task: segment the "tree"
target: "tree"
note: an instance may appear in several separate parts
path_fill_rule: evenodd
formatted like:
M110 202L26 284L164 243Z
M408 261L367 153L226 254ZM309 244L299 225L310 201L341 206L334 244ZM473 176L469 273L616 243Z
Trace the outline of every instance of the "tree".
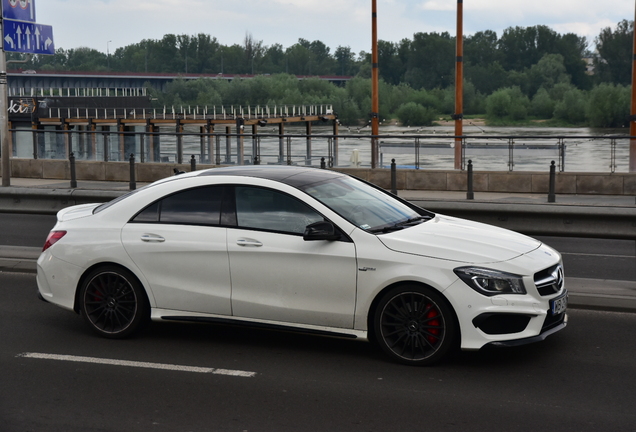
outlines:
M580 90L573 88L564 93L562 100L555 105L554 118L562 120L572 124L581 124L585 121L587 108L587 102L585 98L585 94Z
M565 83L570 82L570 76L567 75L563 57L561 54L545 54L539 61L539 62L531 67L527 75L529 89L528 94L533 96L541 86L547 90L552 88L555 84L565 82Z
M493 31L488 30L478 32L471 36L465 38L464 45L464 61L466 64L477 65L488 65L500 61L500 55L497 44L498 40L497 33Z
M602 83L591 91L589 97L587 116L590 127L607 128L614 128L629 125L630 101L630 88L620 85L616 85L608 83Z
M595 68L598 77L601 82L610 82L616 84L628 85L631 81L631 69L633 58L632 52L633 42L633 31L634 25L633 21L622 20L617 25L614 31L609 27L604 28L595 40L596 45L599 55L595 62Z
M401 123L406 126L428 126L432 125L433 121L436 117L436 113L433 109L425 107L414 102L410 102L401 106L398 111L397 115Z
M454 39L446 32L440 34L436 33L416 33L410 46L411 50L408 62L408 68L405 75L405 81L415 89L423 88L432 89L437 87L444 88L450 85L454 82L454 70L455 64L454 60L455 48Z

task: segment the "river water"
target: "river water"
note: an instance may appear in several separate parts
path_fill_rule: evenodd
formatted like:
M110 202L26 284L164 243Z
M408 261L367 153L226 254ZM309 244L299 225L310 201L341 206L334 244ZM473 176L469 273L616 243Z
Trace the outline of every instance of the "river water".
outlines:
M625 138L613 139L609 137L629 136L626 129L552 128L526 127L493 127L469 125L464 127L464 134L467 138L464 163L471 159L475 170L484 171L546 171L554 159L558 170L570 172L627 172L629 165L629 140ZM335 166L355 166L366 167L371 165L370 127L358 128L340 127L336 158L334 145L330 148L331 126L316 126L312 127L311 158L307 160L307 139L293 135L305 135L305 126L286 126L285 133L293 136L283 139L281 156L281 142L276 134L278 129L270 126L258 129L259 138L256 142L247 134L244 139L244 160L251 161L256 154L260 154L261 164L287 162L289 156L293 164L319 166L321 156L328 161L330 153ZM380 126L379 153L380 165L387 167L394 158L398 167L447 170L454 168L454 128L450 126L412 128L393 125ZM201 149L200 138L196 136L185 136L183 142L184 161L189 159L192 153L200 160ZM162 154L167 154L170 161L176 151L175 138L168 136L161 139ZM236 137L232 137L230 161L236 163L237 146ZM221 163L227 160L226 141L223 136L220 147Z
M464 125L465 149L463 168L470 159L476 171L547 171L554 160L558 170L569 172L629 172L629 142L627 129L612 129L516 127L491 127L468 124ZM311 148L308 148L304 125L286 125L284 139L279 139L277 126L269 125L258 128L256 140L246 133L243 138L245 163L251 163L257 154L262 164L290 163L297 165L319 166L322 157L335 166L344 167L354 166L367 167L371 166L371 127L357 128L340 127L337 142L332 137L332 125L320 124L312 127ZM380 125L379 166L388 167L394 158L399 168L419 168L429 170L448 170L454 168L454 126L440 126L413 128L391 125ZM134 151L137 160L159 160L169 163L177 162L177 139L173 127L161 126L159 152L156 148L154 158L149 154L148 137L143 135L144 127L136 128L136 135L126 135L125 156L120 154L120 136L115 133L108 137L109 145L102 145L102 133L98 132L99 144L94 155L88 152L77 134L71 134L71 149L77 159L104 160L103 148L108 147L108 161L127 160L130 153ZM186 125L183 137L183 162L187 163L193 154L198 163L209 163L208 139L199 134L199 127ZM233 164L238 163L238 143L236 135L230 137L229 152L225 135L210 138L213 149L212 163ZM66 152L62 137L46 132L40 158L64 159ZM33 153L31 130L15 134L18 145L14 157L31 157ZM218 128L216 132L221 133L224 129ZM144 147L142 159L142 141Z

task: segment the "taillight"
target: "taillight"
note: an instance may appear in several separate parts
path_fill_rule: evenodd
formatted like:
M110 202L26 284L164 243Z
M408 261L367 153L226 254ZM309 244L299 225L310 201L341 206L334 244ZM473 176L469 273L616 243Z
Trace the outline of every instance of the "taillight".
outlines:
M45 243L43 247L42 251L45 251L53 245L63 237L67 232L65 231L51 231L48 235Z

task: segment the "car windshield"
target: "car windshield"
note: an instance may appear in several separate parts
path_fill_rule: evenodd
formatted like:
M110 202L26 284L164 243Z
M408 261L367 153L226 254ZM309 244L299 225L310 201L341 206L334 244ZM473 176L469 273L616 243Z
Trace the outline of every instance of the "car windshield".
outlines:
M355 225L367 231L375 233L389 232L423 222L431 217L427 214L423 215L390 195L372 187L358 180L348 177L340 177L304 186L302 190L330 208Z

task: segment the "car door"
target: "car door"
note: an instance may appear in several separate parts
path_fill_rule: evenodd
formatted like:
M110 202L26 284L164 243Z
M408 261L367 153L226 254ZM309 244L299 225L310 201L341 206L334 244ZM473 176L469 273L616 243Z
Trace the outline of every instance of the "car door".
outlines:
M237 228L228 228L228 247L232 285L232 307L234 316L274 321L344 328L352 328L356 293L356 260L355 245L345 237L339 241L304 241L302 235L306 226L311 223L324 220L323 216L295 197L272 189L248 186L235 186Z
M227 229L220 226L221 207L226 188L219 186L207 186L189 189L167 196L147 207L123 227L122 240L125 250L144 275L148 282L158 308L227 315L231 315L230 293L231 289L227 248Z

